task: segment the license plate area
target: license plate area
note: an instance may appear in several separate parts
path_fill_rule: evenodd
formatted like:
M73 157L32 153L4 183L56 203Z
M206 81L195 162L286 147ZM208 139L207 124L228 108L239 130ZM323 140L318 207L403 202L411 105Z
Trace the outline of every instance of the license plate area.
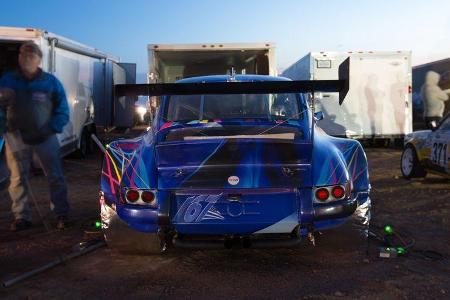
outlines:
M298 212L298 203L296 190L292 189L271 189L269 190L247 191L234 190L230 191L179 191L174 193L171 210L171 220L175 227L180 232L205 234L222 233L251 233L276 223L281 220Z

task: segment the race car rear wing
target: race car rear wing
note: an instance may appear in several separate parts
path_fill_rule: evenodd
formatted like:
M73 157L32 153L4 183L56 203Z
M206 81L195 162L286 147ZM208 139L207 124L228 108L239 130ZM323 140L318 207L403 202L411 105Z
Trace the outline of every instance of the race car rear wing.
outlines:
M237 82L233 81L229 82L179 83L132 84L123 84L115 85L115 98L126 96L152 96L175 95L212 94L255 94L278 93L305 93L324 92L339 92L339 104L342 104L349 90L349 69L350 61L348 57L339 67L339 80L311 80L289 81L271 81L249 82Z

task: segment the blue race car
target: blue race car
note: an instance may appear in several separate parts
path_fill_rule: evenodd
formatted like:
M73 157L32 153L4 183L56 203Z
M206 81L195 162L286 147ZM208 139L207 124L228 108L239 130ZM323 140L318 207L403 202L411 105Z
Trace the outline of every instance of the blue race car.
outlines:
M345 81L291 81L285 78L256 75L207 76L185 79L173 84L119 86L116 95L143 95L161 96L159 109L148 131L138 138L115 141L106 146L101 179L100 197L102 226L106 241L110 246L125 250L130 249L158 253L172 246L190 248L230 247L238 244L244 247L286 247L298 245L305 236L313 240L314 232L338 226L364 208L364 219L368 216L370 207L368 170L365 153L358 141L327 136L316 124L321 117L321 113L314 113L304 92L320 90L345 92Z

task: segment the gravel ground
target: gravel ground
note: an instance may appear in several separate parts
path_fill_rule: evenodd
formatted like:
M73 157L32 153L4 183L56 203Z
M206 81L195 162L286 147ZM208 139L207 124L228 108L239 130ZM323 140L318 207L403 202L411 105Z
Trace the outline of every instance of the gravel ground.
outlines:
M450 228L449 224L450 192L450 180L431 175L424 179L408 181L401 178L399 167L400 150L373 148L367 150L372 185L373 223L379 225L391 224L395 229L416 240L415 252L408 256L389 260L377 258L378 241L372 241L367 249L367 244L355 227L349 224L321 235L316 246L306 245L298 249L194 251L174 250L161 256L124 255L105 247L87 255L68 262L8 288L0 288L0 298L13 299L21 298L38 299L77 299L89 297L97 299L118 298L249 298L340 299L345 298L368 299L450 299ZM69 186L70 202L73 210L71 227L67 230L46 232L35 212L33 229L15 234L9 233L8 228L11 217L9 210L10 202L5 190L0 191L0 279L5 280L50 261L60 255L69 253L78 242L91 237L84 232L98 217L98 184L101 158L97 154L82 160L67 158L63 162ZM44 176L34 176L31 181L38 203L49 221L53 222L49 209L46 181ZM444 256L442 260L429 260L420 254L420 250L436 250Z

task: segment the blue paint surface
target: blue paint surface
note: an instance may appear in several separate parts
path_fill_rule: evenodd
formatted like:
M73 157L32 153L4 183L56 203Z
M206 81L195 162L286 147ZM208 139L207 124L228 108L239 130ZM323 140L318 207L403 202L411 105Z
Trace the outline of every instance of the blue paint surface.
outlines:
M168 215L169 225L180 233L189 234L251 234L265 229L275 233L299 225L303 228L327 229L342 224L347 217L332 217L327 220L316 221L315 209L319 204L314 199L314 189L321 186L344 185L351 187L349 198L361 204L367 201L370 188L366 156L359 141L330 137L312 123L308 103L303 95L297 95L298 107L304 110L299 118L281 121L276 119L255 119L249 118L190 120L184 122L163 120L171 98L162 96L160 108L153 127L140 138L114 141L107 149L102 171L101 189L104 193L106 203L115 206L119 216L134 229L146 232L158 232L160 215ZM157 208L125 204L124 193L130 188L157 191ZM288 80L278 77L248 75L238 75L236 81ZM208 82L227 81L228 76L207 76L187 79L179 82ZM290 138L261 137L265 134L288 134ZM343 201L324 204L332 208Z

